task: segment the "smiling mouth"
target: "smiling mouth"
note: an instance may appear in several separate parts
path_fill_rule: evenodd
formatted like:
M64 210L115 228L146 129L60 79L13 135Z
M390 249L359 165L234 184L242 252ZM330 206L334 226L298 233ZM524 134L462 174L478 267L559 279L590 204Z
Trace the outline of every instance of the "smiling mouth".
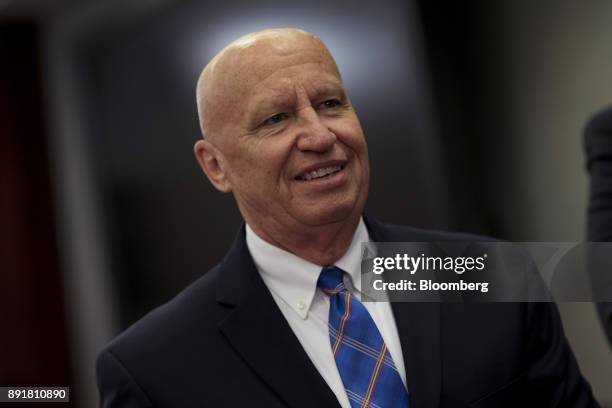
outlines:
M317 180L330 177L336 174L341 171L345 167L340 165L341 166L330 166L307 172L295 178L298 180L307 181Z

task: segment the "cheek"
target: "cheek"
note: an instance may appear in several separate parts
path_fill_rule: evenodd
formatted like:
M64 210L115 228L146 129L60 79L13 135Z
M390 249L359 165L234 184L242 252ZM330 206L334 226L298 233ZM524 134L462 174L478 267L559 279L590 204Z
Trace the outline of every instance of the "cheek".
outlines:
M244 183L251 189L269 190L277 188L278 182L283 176L290 150L290 147L280 139L274 140L266 138L246 148L241 149L238 153L236 158L240 164L236 169Z
M350 149L352 153L360 158L367 156L367 147L364 135L359 122L355 120L345 123L341 126L337 126L335 130L331 129L337 136L340 142L342 143Z
M345 124L342 130L339 130L340 134L339 139L347 148L353 156L356 166L354 168L360 175L362 184L369 184L369 162L367 144L359 121L356 119Z

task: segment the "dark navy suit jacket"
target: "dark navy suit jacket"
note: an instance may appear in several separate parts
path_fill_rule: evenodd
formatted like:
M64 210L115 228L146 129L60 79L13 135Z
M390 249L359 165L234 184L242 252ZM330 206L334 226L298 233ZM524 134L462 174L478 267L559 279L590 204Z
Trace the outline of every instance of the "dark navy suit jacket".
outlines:
M100 353L97 363L97 377L102 407L339 407L336 398L307 356L259 275L246 246L245 232L243 227L229 252L221 262L168 303L154 310L115 339ZM401 342L412 408L454 407L597 407L589 386L581 375L563 332L557 309L553 303L393 303L392 307ZM476 237L387 225L365 218L372 240L381 242L471 240Z

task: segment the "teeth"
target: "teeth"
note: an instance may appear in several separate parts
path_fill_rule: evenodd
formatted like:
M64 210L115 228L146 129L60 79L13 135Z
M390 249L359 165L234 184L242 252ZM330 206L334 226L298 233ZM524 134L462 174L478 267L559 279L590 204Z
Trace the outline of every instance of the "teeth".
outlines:
M332 167L320 168L320 169L305 173L305 174L299 177L300 179L308 181L335 173L341 170L341 166L330 166Z

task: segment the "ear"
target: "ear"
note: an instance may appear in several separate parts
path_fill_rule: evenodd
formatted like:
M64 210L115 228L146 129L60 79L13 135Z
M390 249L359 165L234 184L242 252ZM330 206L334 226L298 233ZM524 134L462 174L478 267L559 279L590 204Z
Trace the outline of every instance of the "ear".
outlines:
M201 168L209 180L215 188L222 192L228 192L232 191L232 187L227 175L226 170L222 164L223 162L223 157L220 151L209 141L205 139L201 139L196 142L194 146L194 152L197 160Z

